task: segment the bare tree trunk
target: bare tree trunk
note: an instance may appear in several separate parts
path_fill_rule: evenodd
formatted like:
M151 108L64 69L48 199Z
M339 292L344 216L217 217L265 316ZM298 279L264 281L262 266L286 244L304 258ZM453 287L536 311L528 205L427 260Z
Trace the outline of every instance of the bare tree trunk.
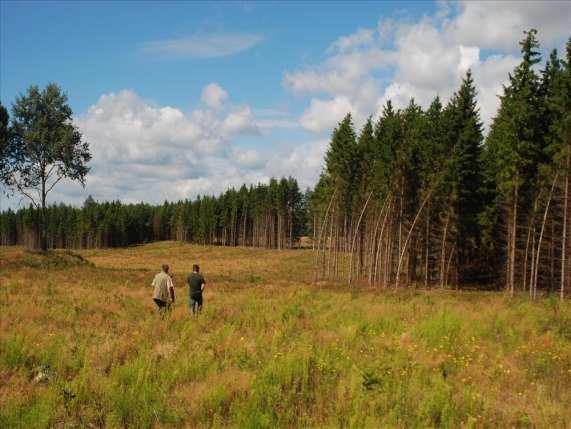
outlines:
M353 261L353 256L355 243L359 230L360 225L364 214L370 199L373 193L371 192L368 197L364 205L355 228L351 245L349 266L348 281L349 286L353 285L352 284Z
M529 246L531 237L531 233L533 225L535 221L535 217L537 209L537 204L541 195L541 191L534 201L532 216L529 224L527 237L526 242L525 254L524 259L524 264L523 275L524 273L523 282L523 290L526 291L527 289L527 268L529 252ZM532 266L533 268L533 261Z
M515 276L515 261L516 247L517 225L518 193L519 191L517 183L514 190L513 216L512 226L511 247L510 262L509 285L510 291L510 295L512 298L514 294Z
M536 296L537 284L539 263L541 251L541 247L544 231L552 196L558 177L557 173L554 178L544 213L542 224L539 237L536 255L535 272L534 281L533 279L534 285L534 292L533 297L535 300Z
M550 236L549 257L550 272L549 289L550 294L553 291L555 279L555 256L554 258L555 252L555 230L554 221L552 217L551 222L551 232Z
M529 291L529 295L532 300L534 296L534 285L535 271L536 267L535 263L536 245L535 247L536 239L536 233L535 224L532 229L532 244L531 267L530 278Z
M317 220L317 216L315 212L314 211L313 222L313 229L312 246L312 250L315 251L316 237L316 233L317 223L316 225Z
M452 259L456 249L456 243L455 243L451 250L448 260L445 273L445 287L449 286L448 285L448 280L450 267Z
M384 284L384 287L388 287L391 281L392 261L392 255L394 243L393 236L394 235L393 228L393 219L390 219L389 224L389 231L387 235L386 251L385 256Z
M46 252L48 248L47 237L47 232L48 226L47 221L46 198L46 181L42 173L41 182L41 219L40 242L40 247L43 252Z
M398 288L400 280L400 273L402 265L403 258L413 231L416 224L424 207L429 200L432 193L432 188L426 196L419 209L408 232L407 236L400 254L397 270L396 278L395 283L395 288Z
M319 237L317 244L317 252L315 260L315 281L317 280L318 276L319 257L320 253L320 246L323 237L323 233L327 226L326 223L328 218L329 212L333 203L336 192L336 188L333 193L327 208L321 225ZM324 252L324 260L325 258L325 245L323 245Z
M332 216L332 222L330 222L330 227L328 252L326 276L329 280L331 272L332 250L336 244L336 242L334 238L334 224L333 219L337 220L336 211L336 207L334 207L334 210ZM337 222L335 222L336 227L337 226Z
M561 267L560 300L564 299L566 275L566 253L569 216L569 187L571 175L571 144L569 144L567 150L567 162L566 177L564 195L563 229L562 244Z
M445 288L445 279L446 247L448 229L450 217L450 213L447 213L445 223L443 234L441 250L440 278L441 288Z
M426 228L425 249L425 265L424 269L425 273L425 278L424 285L427 290L429 283L429 260L430 238L430 204L427 208Z
M369 277L368 279L369 285L373 285L375 281L376 269L377 268L376 251L379 241L378 235L377 233L383 217L384 208L384 204L375 223L375 227L372 233L371 239L370 258L371 260L369 270Z
M387 204L386 211L383 218L381 230L379 236L375 257L374 268L374 274L373 281L376 285L377 275L381 268L379 265L382 246L383 246L383 242L385 227L388 219L392 204L392 196L389 194L386 201ZM381 263L383 267L383 281L386 280L386 265L383 260ZM386 257L386 251L385 253L385 259Z
M401 181L401 185L399 203L399 214L398 221L399 219L398 234L398 255L402 254L401 253L402 247L403 225L403 209L404 187L404 178L402 178ZM398 278L396 281L397 281L398 284Z

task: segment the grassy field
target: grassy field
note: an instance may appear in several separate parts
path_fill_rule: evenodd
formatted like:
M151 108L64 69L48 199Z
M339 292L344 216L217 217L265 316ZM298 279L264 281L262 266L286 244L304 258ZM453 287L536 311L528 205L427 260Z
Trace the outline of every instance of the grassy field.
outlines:
M0 428L65 427L358 427L571 427L571 302L559 303L555 297L531 302L521 296L510 301L501 293L438 291L362 291L352 297L343 285L312 284L312 252L212 248L165 242L126 249L81 251L78 256L59 252L45 258L17 248L0 248ZM172 265L178 299L170 316L161 321L152 303L150 281L164 262ZM194 262L200 264L208 282L203 315L197 318L189 317L184 277Z

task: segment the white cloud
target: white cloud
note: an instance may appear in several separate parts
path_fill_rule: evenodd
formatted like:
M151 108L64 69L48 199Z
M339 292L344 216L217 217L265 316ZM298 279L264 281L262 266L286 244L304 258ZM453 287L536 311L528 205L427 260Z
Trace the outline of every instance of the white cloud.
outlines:
M462 1L459 5L459 15L445 23L444 30L460 43L510 52L519 49L518 42L522 37L522 31L532 28L538 29L540 38L544 43L550 44L568 36L571 25L571 2L550 0L551 1L526 1L522 2L500 1Z
M361 28L354 33L347 36L343 36L339 38L330 46L329 50L337 50L342 52L348 50L372 44L374 39L374 30L365 28Z
M284 86L296 95L310 95L309 105L299 118L300 124L309 131L320 133L331 129L334 124L348 112L352 112L358 128L368 115L378 113L381 106L390 98L397 107L405 107L412 98L426 108L437 94L446 101L459 86L468 69L472 69L479 96L480 107L483 120L488 125L498 106L498 96L511 71L518 62L519 41L523 30L535 27L539 30L539 41L551 43L569 36L568 26L571 21L571 2L487 2L470 1L457 4L442 2L434 16L424 16L416 21L381 20L375 28L359 28L355 33L340 37L326 50L328 57L321 63L304 69L285 72L283 82Z
M254 150L250 149L245 149L238 147L232 149L232 154L237 163L241 166L254 169L258 169L264 166L267 161L261 154Z
M184 38L153 41L145 43L141 47L141 51L144 53L161 57L180 57L203 58L214 58L234 55L251 48L258 44L263 40L263 36L252 34L226 33L218 33L216 34L199 34Z
M356 111L348 98L343 96L339 96L330 100L312 99L310 106L302 115L300 119L300 123L305 129L316 132L331 130L347 113Z
M105 94L83 115L75 120L90 145L93 156L91 173L89 177L86 193L102 199L117 198L128 201L155 201L184 198L191 194L222 191L226 185L255 180L263 174L247 169L261 163L254 152L241 152L234 147L231 140L238 135L258 133L252 112L248 106L229 106L223 113L213 109L197 109L188 113L169 106L159 106L143 99L132 91L125 90L117 93Z
M329 143L328 139L318 139L320 140L309 141L295 147L291 150L280 156L275 156L269 159L266 166L266 171L273 176L280 177L292 176L296 178L301 188L312 187L314 186L323 168L324 162L324 156Z
M302 161L303 153L298 150L280 150L279 145L273 153L262 153L255 149L240 147L235 140L239 135L255 136L259 134L258 123L271 120L289 122L289 114L269 109L261 110L258 118L250 106L225 104L221 106L205 95L207 108L199 108L187 113L170 106L161 106L143 98L130 89L115 93L104 94L86 113L74 119L90 146L93 157L85 191L76 184L66 182L55 188L50 197L50 201L64 201L81 204L89 194L99 200L119 199L125 202L145 201L155 203L192 197L202 194L216 194L232 187L269 181L270 176L280 174L291 175L299 173L304 186L310 185L314 175L312 171L300 171L300 165L313 165L321 156L314 155ZM267 121L265 129L283 126L281 122L274 126ZM8 205L18 205L18 199L12 199ZM211 86L203 91L203 96L211 91Z
M257 126L255 125L253 113L249 106L240 106L228 114L222 123L221 131L227 136L242 134L256 134L259 132Z
M218 109L227 98L228 94L221 86L216 83L209 83L203 90L201 96L201 100L209 107L214 109Z

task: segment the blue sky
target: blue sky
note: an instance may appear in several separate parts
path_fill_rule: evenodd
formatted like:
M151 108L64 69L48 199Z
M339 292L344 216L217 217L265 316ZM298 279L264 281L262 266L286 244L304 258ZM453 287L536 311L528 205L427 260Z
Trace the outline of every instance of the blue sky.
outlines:
M325 50L339 35L352 33L358 26L375 26L380 17L400 16L412 18L433 12L435 4L427 2L353 2L328 4L323 2L207 2L69 2L10 2L2 2L1 11L2 67L0 74L2 85L1 102L9 103L32 83L42 85L52 81L59 83L69 94L71 107L77 112L84 112L103 93L128 88L159 103L189 109L199 98L203 86L214 81L226 88L237 102L247 102L256 105L291 105L290 98L281 85L284 70L300 67L322 57ZM262 39L245 52L214 58L197 58L152 55L144 50L145 43L196 36L205 37L210 34L251 35Z
M87 189L65 182L49 199L79 204L90 194L101 200L118 198L128 201L163 201L222 191L225 187L268 180L272 175L295 175L304 187L312 185L320 171L327 140L335 123L350 110L358 128L369 114L376 115L388 98L401 107L412 97L425 106L436 94L445 99L454 91L468 68L472 69L479 89L481 114L487 124L493 116L502 84L518 60L518 44L523 30L536 26L544 49L561 48L569 34L571 2L268 2L49 2L0 2L0 101L9 106L30 84L58 83L68 93L76 124L90 143L93 155ZM24 204L18 197L3 201L3 207Z

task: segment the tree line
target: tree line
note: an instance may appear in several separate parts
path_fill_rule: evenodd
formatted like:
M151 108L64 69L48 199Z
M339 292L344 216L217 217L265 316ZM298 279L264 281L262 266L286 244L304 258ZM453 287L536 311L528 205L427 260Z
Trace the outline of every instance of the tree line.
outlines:
M71 122L71 112L58 86L50 85L42 92L35 86L16 100L11 124L6 110L0 104L0 181L33 202L28 208L0 213L0 239L2 244L24 244L34 247L111 247L169 239L208 244L281 248L291 247L304 234L313 236L316 279L346 279L351 286L358 282L397 288L402 285L461 287L503 286L512 295L520 289L535 297L539 289L559 292L562 298L571 281L569 184L571 168L571 40L567 43L565 60L554 49L542 67L536 30L531 29L521 41L521 61L511 73L500 97L500 106L486 136L477 103L477 89L470 70L446 105L437 96L426 110L412 99L406 108L397 109L387 100L377 121L370 116L358 134L349 113L333 131L323 170L314 189L302 194L295 179L272 179L269 184L231 189L217 197L205 197L157 206L87 200L82 208L46 204L46 194L64 177L84 184L90 157L88 145Z
M162 240L176 240L208 245L247 246L281 249L294 247L306 229L305 196L300 190L297 181L291 178L270 179L268 184L230 189L218 196L205 196L190 200L167 202L161 205L140 204L124 204L119 201L109 202L96 202L92 197L88 197L81 208L63 204L48 206L45 211L47 248L94 248L117 247ZM8 210L0 214L0 245L18 244L33 248L41 248L42 210L31 206L16 211Z
M334 131L326 156L324 169L309 202L314 226L316 278L345 278L351 286L357 281L388 287L416 284L445 287L504 286L512 295L518 288L535 297L538 289L557 291L563 296L571 280L569 257L570 230L569 197L571 134L571 39L566 46L566 61L553 51L540 71L537 65L541 60L536 30L529 30L521 42L522 60L512 72L500 98L500 107L485 138L477 103L477 90L470 70L446 106L437 96L425 111L412 99L405 109L395 109L388 100L377 122L370 117L357 135L349 113Z

